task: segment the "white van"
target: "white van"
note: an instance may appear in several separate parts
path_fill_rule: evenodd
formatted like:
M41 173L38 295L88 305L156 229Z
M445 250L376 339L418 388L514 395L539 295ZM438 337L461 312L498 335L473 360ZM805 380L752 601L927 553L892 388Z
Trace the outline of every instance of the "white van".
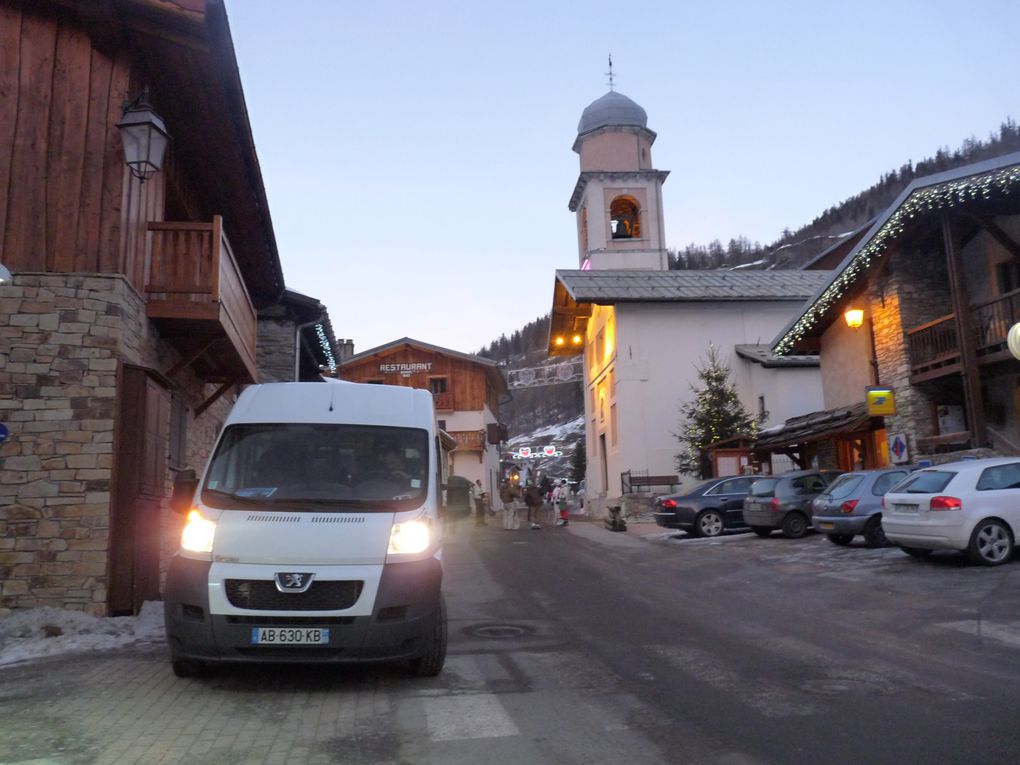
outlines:
M447 632L443 598L440 518L443 459L430 392L398 386L325 382L254 385L243 391L227 419L201 480L183 480L175 484L173 508L188 514L179 549L171 561L165 591L165 623L173 670L179 676L192 676L213 662L356 662L408 660L413 674L437 676L445 660Z

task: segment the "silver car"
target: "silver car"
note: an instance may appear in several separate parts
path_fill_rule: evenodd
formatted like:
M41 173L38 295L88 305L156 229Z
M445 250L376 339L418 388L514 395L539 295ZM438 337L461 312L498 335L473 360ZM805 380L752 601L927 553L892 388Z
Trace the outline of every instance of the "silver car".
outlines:
M812 501L812 524L817 531L826 535L830 542L837 545L848 545L856 535L863 535L866 545L873 548L887 546L887 542L882 526L882 496L912 471L909 467L893 467L881 469L843 473L821 494Z

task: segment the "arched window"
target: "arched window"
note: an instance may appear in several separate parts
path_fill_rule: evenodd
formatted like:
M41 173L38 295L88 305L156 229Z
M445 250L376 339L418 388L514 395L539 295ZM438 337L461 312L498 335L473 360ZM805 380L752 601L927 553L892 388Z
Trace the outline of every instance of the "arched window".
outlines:
M640 237L639 209L637 204L631 197L616 197L610 205L610 220L612 239L627 239Z

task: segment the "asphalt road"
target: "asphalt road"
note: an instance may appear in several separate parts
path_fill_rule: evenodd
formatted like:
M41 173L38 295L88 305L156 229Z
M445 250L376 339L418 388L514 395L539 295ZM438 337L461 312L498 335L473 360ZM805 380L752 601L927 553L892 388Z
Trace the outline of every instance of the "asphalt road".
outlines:
M1017 763L1020 757L1020 560L996 569L976 568L951 555L918 562L893 549L836 548L821 537L792 540L735 535L718 540L677 540L646 526L621 534L575 520L568 528L511 531L463 525L452 533L446 551L450 646L446 669L437 679L409 679L399 668L305 669L259 667L219 671L199 679L175 679L160 645L0 668L0 764L249 763L391 765L497 762L501 765L712 763L727 765L819 763Z

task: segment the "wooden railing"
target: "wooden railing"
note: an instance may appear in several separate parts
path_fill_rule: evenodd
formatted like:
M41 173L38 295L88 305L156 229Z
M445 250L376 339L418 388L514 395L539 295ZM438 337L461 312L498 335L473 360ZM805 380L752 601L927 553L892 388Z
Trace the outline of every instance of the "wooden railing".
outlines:
M440 411L453 411L453 403L452 394L449 392L433 393L435 410Z
M951 366L960 362L960 352L955 317L953 313L911 329L907 333L912 371L914 375L930 374L939 368ZM980 359L1002 352L1006 345L1008 332L1011 326L1020 321L1020 290L1015 290L994 299L971 306L971 325L976 353Z
M212 222L149 222L148 229L151 233L149 271L146 287L149 315L154 318L219 322L254 378L257 325L256 313L223 228L221 216L214 216Z

